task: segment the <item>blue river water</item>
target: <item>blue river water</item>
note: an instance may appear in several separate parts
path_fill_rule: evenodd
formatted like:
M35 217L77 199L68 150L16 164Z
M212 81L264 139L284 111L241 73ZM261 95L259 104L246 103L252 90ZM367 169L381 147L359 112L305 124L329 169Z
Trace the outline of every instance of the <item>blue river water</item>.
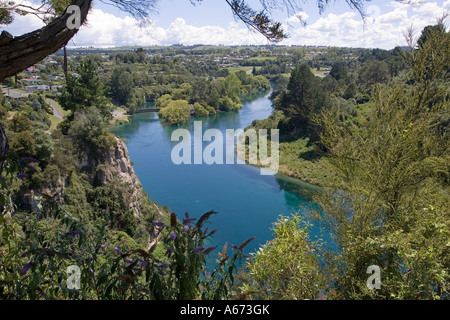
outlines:
M194 121L202 121L203 132L210 128L220 129L225 138L225 129L245 129L253 120L267 118L272 112L271 102L268 98L269 92L243 102L243 108L239 111L223 113L207 117L192 119L181 127L165 125L155 112L136 114L129 123L114 128L110 131L125 140L136 173L144 188L152 200L163 206L167 206L181 219L187 211L191 217L199 218L202 214L210 210L215 210L219 214L211 216L209 230L218 229L214 236L213 244L222 247L225 243L239 245L250 237L255 237L254 241L250 242L246 248L245 253L253 252L272 237L272 225L280 215L289 215L296 211L300 211L309 201L307 194L316 188L298 180L279 174L268 176L261 175L259 168L246 164L220 165L194 164L188 165L184 164L176 165L172 162L171 153L178 141L172 142L171 137L173 131L178 128L186 128L194 136ZM204 149L210 142L203 142ZM213 253L216 257L219 249Z

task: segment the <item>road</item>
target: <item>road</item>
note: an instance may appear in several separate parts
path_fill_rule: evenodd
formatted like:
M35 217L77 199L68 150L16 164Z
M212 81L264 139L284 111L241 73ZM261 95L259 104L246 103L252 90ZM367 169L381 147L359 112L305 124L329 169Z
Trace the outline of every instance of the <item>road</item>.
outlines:
M14 99L25 98L29 96L29 93L9 88L2 88L3 94L9 96ZM46 101L49 103L53 110L53 115L58 118L63 119L64 117L62 112L60 108L54 99L46 98Z
M113 117L119 117L124 115L124 111L120 110L114 110L112 113Z
M14 89L6 88L2 88L3 94L6 95L10 96L11 98L16 99L24 98L28 97L29 93L25 93Z
M54 116L58 118L63 119L64 117L60 108L57 103L53 100L48 98L46 98L46 100L50 105L52 107Z

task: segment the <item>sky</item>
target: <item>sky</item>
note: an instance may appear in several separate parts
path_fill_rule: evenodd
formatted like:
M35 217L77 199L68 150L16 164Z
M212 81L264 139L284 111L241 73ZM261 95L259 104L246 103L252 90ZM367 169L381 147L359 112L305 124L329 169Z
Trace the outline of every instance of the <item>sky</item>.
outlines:
M188 45L198 44L221 45L250 45L270 44L263 36L250 30L241 22L235 19L230 9L224 0L206 0L194 6L189 0L159 0L156 13L150 15L151 23L144 28L140 27L138 21L115 7L96 0L88 17L88 24L82 26L76 36L69 42L68 46L89 46L100 47L123 46L144 46L181 44ZM345 0L332 1L320 15L315 0L310 0L303 4L298 12L277 11L273 13L274 18L282 24L290 37L282 41L280 45L306 45L389 49L406 45L404 34L412 25L419 35L421 30L428 25L433 24L446 12L450 12L450 0L401 0L409 3L389 0L375 0L365 3L364 10L367 16L364 20L355 9L350 8ZM15 36L32 31L43 26L42 22L34 16L17 16L13 24L6 26L0 26L0 30L5 29ZM257 9L259 4L257 0L248 0ZM306 25L302 24L298 17L302 18Z

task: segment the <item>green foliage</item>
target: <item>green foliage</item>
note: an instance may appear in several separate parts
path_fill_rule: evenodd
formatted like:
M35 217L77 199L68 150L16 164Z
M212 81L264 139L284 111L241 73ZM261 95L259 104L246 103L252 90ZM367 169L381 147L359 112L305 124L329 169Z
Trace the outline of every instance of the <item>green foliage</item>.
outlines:
M274 238L265 244L256 252L252 253L252 257L247 264L249 278L242 291L248 291L252 292L255 298L262 299L287 300L310 299L317 299L322 291L326 288L327 282L324 273L319 264L318 255L320 248L320 244L318 241L312 242L309 238L310 227L298 213L288 217L281 216L273 226Z
M345 66L341 63L339 62L335 62L337 63L334 63L330 72L330 76L334 78L334 79L338 81L342 79L346 79L347 75L347 70Z
M242 108L242 104L236 102L231 98L227 96L224 97L219 99L219 109L223 111L229 111L236 110Z
M89 185L86 180L81 177L76 173L75 168L71 168L67 178L67 186L63 195L64 202L69 210L78 216L86 215L89 207L87 197L87 192L89 189Z
M127 70L117 68L113 70L109 86L112 98L118 100L122 104L126 104L131 98L132 93L133 89L133 82L131 74Z
M229 98L235 103L239 103L239 97L241 94L241 82L237 76L233 73L230 73L225 79L223 83L223 90L225 95Z
M204 106L197 102L194 104L195 115L198 117L208 116L209 114L209 113L208 109L204 107Z
M313 136L317 136L319 129L315 127L315 122L312 121L314 116L322 110L327 108L327 98L320 84L319 78L315 77L306 64L303 64L293 70L287 89L282 92L273 103L276 109L282 110L285 115L291 119L290 127L288 131L300 132L301 131L309 131Z
M126 193L124 187L119 184L112 184L97 187L93 189L89 196L89 203L99 209L108 211L111 221L111 228L117 230L121 230L132 236L136 233L137 221L122 195Z
M114 148L116 145L116 141L113 135L108 132L108 124L97 108L93 107L85 111L80 111L75 113L73 123L70 128L69 133L76 138L78 142L84 143L97 150L106 150Z
M156 100L155 107L158 108L163 108L167 107L168 104L173 100L171 95L169 94L164 94Z
M79 74L79 77L69 74L66 80L66 85L63 89L59 101L63 109L72 111L72 116L78 111L85 111L93 107L100 109L102 116L106 118L111 118L110 111L111 107L109 102L105 96L107 89L99 79L97 72L97 64L91 59L87 59L80 62L80 66L77 70ZM70 117L72 120L73 116Z
M358 80L360 85L364 88L369 88L373 85L379 83L387 83L390 78L390 73L388 65L383 61L374 60L370 60L365 62L359 72Z
M35 142L36 151L35 155L37 160L45 167L45 166L50 160L51 156L53 152L53 148L54 144L53 140L50 135L41 129L37 129L33 134Z
M437 32L431 34L418 50L412 50L407 57L412 69L410 76L417 80L405 86L403 81L392 81L387 85L376 85L373 94L374 104L363 126L340 122L340 111L334 109L324 114L325 132L321 140L329 150L329 157L341 180L339 191L331 188L314 199L323 208L323 213L316 213L316 217L326 222L339 249L331 254L329 261L338 297L349 299L373 298L380 299L441 299L448 296L449 270L449 252L448 245L450 230L447 193L449 172L448 167L450 146L447 131L441 127L442 115L449 106L447 98L448 88L441 86L445 79L449 51L448 34ZM380 290L368 290L366 284L367 276L364 271L371 265L378 265L381 269L382 284ZM443 58L433 53L442 48Z
M185 100L175 100L169 102L167 106L163 108L159 111L158 115L166 120L169 124L174 125L182 124L187 121L190 117L191 109L188 102Z
M17 160L24 157L30 156L34 156L36 152L36 147L34 138L31 131L22 131L11 136L10 144L11 156L12 157Z
M8 129L13 131L15 132L19 132L30 131L32 128L32 124L28 117L25 114L21 113L16 113L11 120L8 126Z

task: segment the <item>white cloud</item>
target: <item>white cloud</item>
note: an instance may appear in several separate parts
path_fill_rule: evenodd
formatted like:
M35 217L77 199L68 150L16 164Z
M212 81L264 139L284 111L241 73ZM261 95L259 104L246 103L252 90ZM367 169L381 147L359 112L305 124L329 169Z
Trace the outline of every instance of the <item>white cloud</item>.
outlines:
M434 2L429 2L421 5L416 1L414 6L398 2L391 2L389 5L389 11L384 13L375 6L370 10L368 17L364 21L354 12L347 12L340 14L329 14L320 18L316 21L303 28L298 28L294 31L291 30L291 38L283 42L283 44L344 46L351 47L362 47L390 49L398 45L401 46L406 45L404 37L404 33L412 24L418 32L428 25L435 24L438 18L442 16L444 11L450 9L450 0L448 0L440 6Z
M412 25L420 32L426 25L435 24L437 19L446 11L450 11L450 0L447 0L440 5L435 2L428 2L421 5L417 4L413 6L399 2L393 1L383 8L383 13L379 6L371 6L368 18L364 22L354 10L338 14L329 13L303 27L299 22L298 16L305 20L310 17L304 12L299 12L287 18L284 26L288 31L290 38L280 43L288 45L320 45L358 47L365 47L390 49L398 45L405 45L404 32ZM226 26L194 26L189 24L182 18L177 18L166 28L159 27L157 23L151 24L144 28L138 27L138 21L130 17L117 17L94 8L89 15L88 24L83 26L69 45L84 46L95 46L168 45L179 43L187 45L198 44L219 44L228 45L267 44L267 40L258 33L252 32L240 23L231 22ZM16 17L16 22L6 28L14 35L22 34L43 26L42 22L32 16Z
M286 19L286 23L291 24L297 24L301 23L306 22L309 17L310 16L306 13L302 11L300 11L287 18Z

